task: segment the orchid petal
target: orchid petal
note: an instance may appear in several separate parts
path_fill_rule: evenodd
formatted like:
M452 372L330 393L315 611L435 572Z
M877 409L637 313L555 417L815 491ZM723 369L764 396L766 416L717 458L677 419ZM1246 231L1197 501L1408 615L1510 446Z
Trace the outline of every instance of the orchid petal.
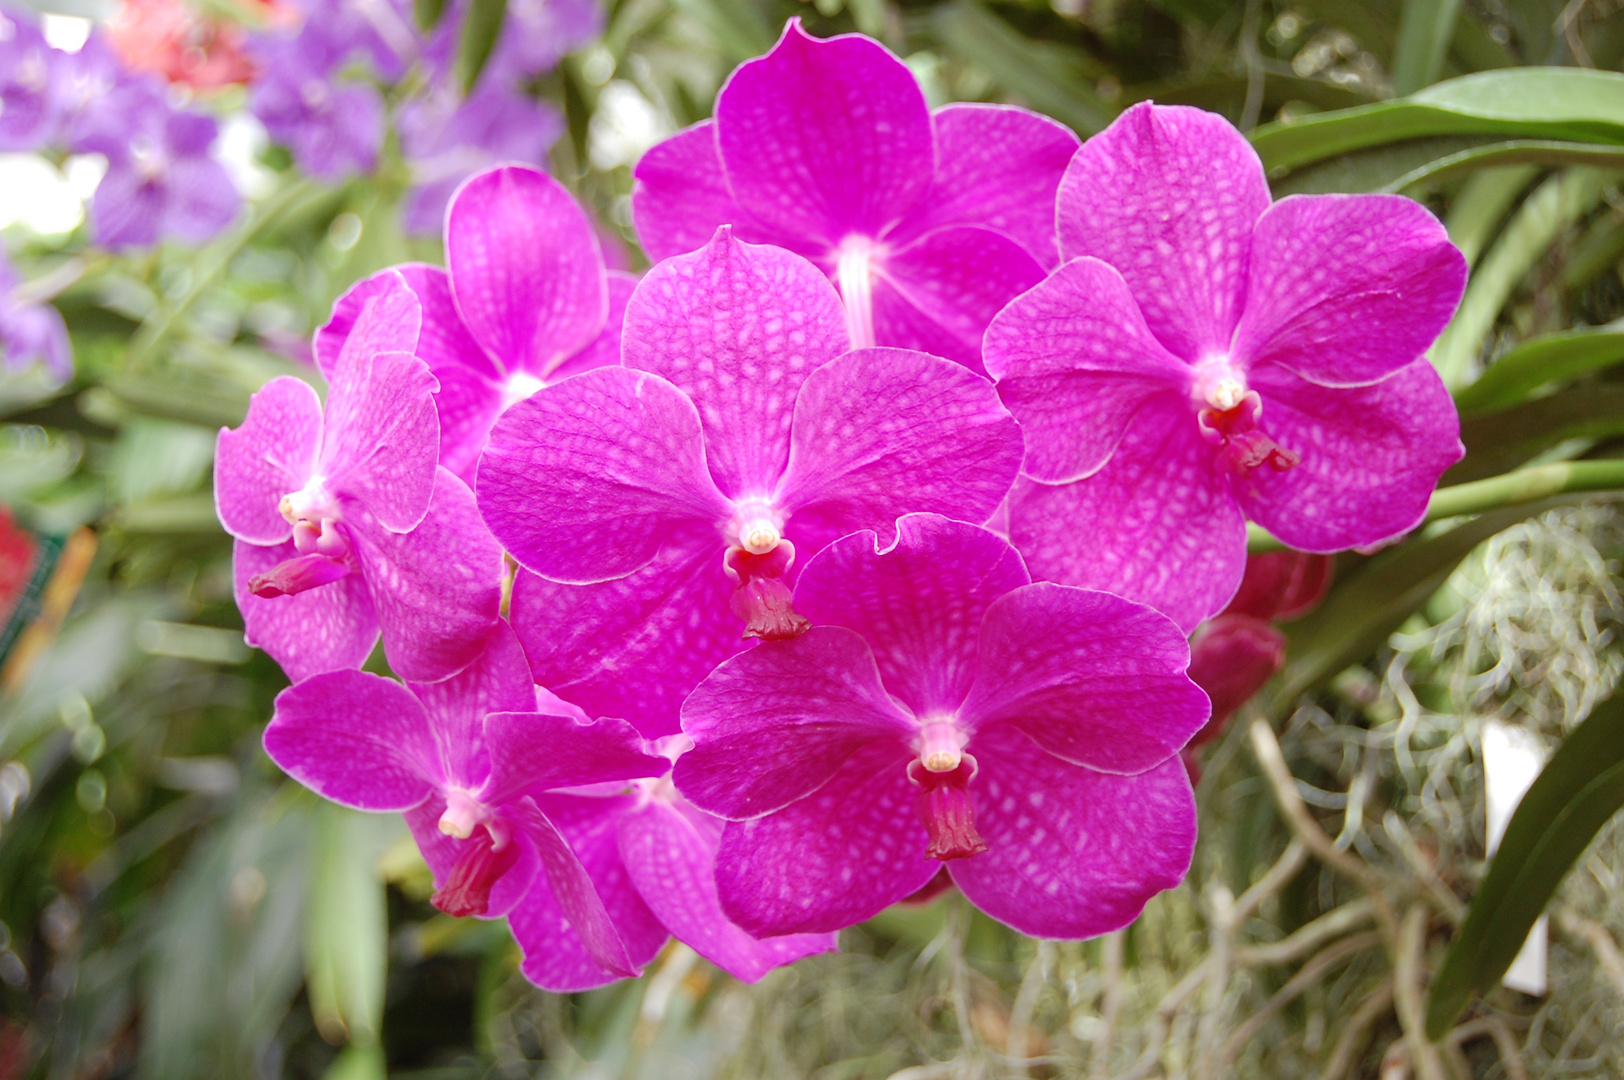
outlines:
M314 389L300 379L284 376L273 379L251 397L247 417L238 429L221 429L217 442L214 484L217 511L224 527L235 539L253 544L280 544L292 536L292 524L278 511L281 497L300 490L315 471L323 428L322 406Z
M729 225L746 232L746 215L733 199L716 145L715 120L705 120L680 132L647 150L633 167L632 215L639 241L650 259L657 262L706 247L721 226Z
M842 627L815 627L797 638L764 643L721 664L694 690L682 707L683 730L696 744L674 765L673 780L684 796L706 811L731 819L759 818L814 793L834 776L848 758L873 742L889 746L894 757L905 760L916 725L888 696L868 644L856 633Z
M548 378L548 382L557 382L572 375L599 367L618 365L621 361L623 329L627 307L639 280L637 276L624 271L612 270L606 272L605 278L608 297L608 315L599 334L578 352L566 358L555 367Z
M862 35L844 35L825 40L813 39L793 17L771 53L739 65L716 98L717 144L735 200L748 213L767 226L795 235L819 238L833 248L850 232L875 237L919 203L929 185L935 168L934 132L924 95L910 69L880 44Z
M560 582L583 584L620 578L651 562L670 533L692 525L720 525L732 512L706 471L700 416L687 396L665 379L640 371L605 366L545 388L509 409L496 424L478 470L479 509L504 547L526 568Z
M807 556L837 537L861 529L874 529L889 541L897 515L910 512L937 512L974 522L987 520L1007 493L1019 469L1023 446L1021 431L986 379L948 361L912 351L879 348L854 351L813 372L802 388L794 410L790 458L775 503L792 512L787 533Z
M1019 555L1006 542L986 529L930 514L910 514L896 520L897 538L893 546L880 548L874 533L856 533L836 541L809 562L796 583L795 608L816 624L842 626L859 633L872 649L885 687L919 717L957 713L969 690L976 670L979 637L984 616L996 598L1031 581Z
M848 349L840 298L823 273L804 259L779 248L742 244L724 227L704 249L667 260L648 272L627 305L622 357L626 367L649 372L669 380L694 402L704 425L706 457L717 487L730 498L770 492L784 468L789 451L791 403L805 380L816 369Z
M358 667L366 661L379 637L378 618L363 576L353 573L335 582L294 595L267 599L255 596L247 589L249 580L300 554L291 541L267 547L237 541L233 547L234 596L244 619L246 642L267 652L295 683L317 673Z
M453 198L446 217L446 260L458 308L474 339L500 361L509 375L520 370L544 379L561 360L589 344L602 328L608 307L603 260L591 221L559 181L538 170L510 164L479 173L464 183Z
M479 790L491 772L486 743L486 716L493 713L526 712L534 708L535 699L530 670L516 636L505 623L498 623L479 656L459 673L438 682L410 682L410 688L431 717L441 766L440 775L450 783L467 791Z
M1069 165L1058 192L1058 226L1062 259L1093 255L1119 269L1138 301L1151 331L1174 355L1193 363L1213 354L1226 354L1242 308L1252 229L1271 201L1260 160L1244 137L1222 116L1185 106L1159 106L1144 102L1130 108L1102 132L1086 141Z
M1079 258L1067 263L1036 287L1016 299L990 323L985 340L985 360L1003 400L1019 422L1026 439L1025 474L1046 483L1067 482L1087 477L1102 467L1116 449L1136 412L1159 390L1182 390L1190 381L1190 368L1168 352L1154 337L1120 272L1095 258Z
M1097 936L1133 922L1152 895L1178 885L1189 868L1196 837L1196 810L1189 780L1176 756L1146 772L1128 778L1094 772L1039 751L1025 736L1004 725L978 735L968 747L981 764L973 789L977 828L989 847L984 853L948 864L949 872L966 897L988 915L1022 932L1036 937L1070 939Z
M1046 751L1070 763L1113 774L1138 774L1174 756L1209 717L1208 697L1186 676L1191 651L1183 633L1170 619L1148 607L1108 593L1037 583L1006 593L990 603L982 626L975 684L959 715L977 732L1005 722L1021 730Z
M406 811L404 818L425 861L431 869L436 891L446 886L465 845L474 841L456 839L441 831L439 823L447 808L445 799L437 792L418 806ZM520 846L519 858L491 888L486 912L479 918L492 919L504 917L528 894L541 871L540 861L534 845L522 831L512 837L511 842Z
M423 519L432 496L439 453L439 425L433 394L439 385L425 363L408 352L352 353L366 316L346 344L327 403L325 431L319 469L330 489L363 503L382 526L394 532L409 532Z
M501 805L525 793L662 775L670 767L666 758L646 753L635 729L623 720L606 718L585 724L568 717L547 715L529 711L492 713L486 718L484 737L490 749L491 773L478 798L485 805Z
M1273 362L1323 386L1365 385L1392 374L1419 358L1448 324L1463 293L1467 275L1466 260L1450 241L1441 223L1419 204L1397 194L1291 196L1273 205L1257 223L1252 244L1245 312L1236 331L1233 356L1252 368Z

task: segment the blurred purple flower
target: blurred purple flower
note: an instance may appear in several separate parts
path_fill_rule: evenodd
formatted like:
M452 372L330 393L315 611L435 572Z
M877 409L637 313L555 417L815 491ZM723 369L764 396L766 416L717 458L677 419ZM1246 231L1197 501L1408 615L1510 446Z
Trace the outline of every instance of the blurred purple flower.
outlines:
M639 960L629 955L615 916L590 872L546 809L548 792L663 773L666 759L645 753L636 732L622 720L606 719L591 723L537 711L537 698L522 651L505 623L492 634L485 652L462 672L437 684L400 683L356 670L318 674L282 692L264 736L265 750L289 775L330 800L362 811L402 811L435 878L434 905L452 916L502 917L523 900L530 912L544 906L554 918L546 961L554 964L569 949L608 979L638 975ZM524 971L549 990L579 989L537 977L528 962Z
M565 55L602 32L604 24L603 9L593 0L510 0L506 9L506 21L497 44L481 77L482 82L492 81L509 85L519 84L551 71Z
M264 71L250 89L248 105L272 138L287 146L301 169L321 179L335 181L354 173L372 171L385 134L385 102L375 87L361 82L340 83L335 76L352 49L352 43L336 39L329 29L313 19L293 39L267 41L255 51Z
M839 298L818 268L784 249L739 243L724 227L707 248L657 264L639 284L626 309L621 367L600 367L547 387L506 411L494 427L478 471L479 506L496 535L522 567L512 598L513 619L540 683L593 714L625 716L652 738L675 733L680 702L715 664L745 647L741 636L792 636L806 626L790 607L787 577L798 552L803 560L839 535L864 527L888 532L897 514L934 509L984 521L1004 496L1019 465L1022 437L985 378L947 360L899 349L848 350Z
M854 924L925 887L945 864L956 885L983 911L1027 934L1048 938L1088 938L1131 923L1151 896L1180 882L1189 866L1196 834L1194 796L1176 753L1207 718L1208 699L1186 675L1190 651L1181 631L1162 614L1111 594L1031 582L1017 551L986 529L928 513L900 517L894 545L867 531L843 537L809 562L796 585L795 604L816 626L796 640L767 643L722 663L684 702L681 723L696 745L674 768L676 787L699 807L729 819L718 849L716 879L724 912L750 934L829 932Z
M8 370L19 371L41 362L54 382L66 382L73 374L72 349L65 322L55 307L48 303L36 303L20 293L21 279L5 255L0 252L0 357Z
M48 45L37 26L37 17L34 13L0 4L0 151L32 151L44 145L54 133L56 83L59 60L65 56Z
M552 106L484 79L479 87L465 99L443 86L401 105L398 120L403 155L411 169L413 184L403 214L403 227L410 233L434 233L442 228L448 203L458 187L471 176L491 166L511 162L544 168L550 147L564 130L564 120Z
M1262 165L1244 137L1223 118L1191 107L1138 104L1082 147L1066 172L1057 200L1061 252L1070 261L999 314L986 333L985 361L1027 437L1027 456L1009 507L1010 536L1037 576L1081 587L1104 588L1153 604L1188 630L1223 607L1243 578L1248 517L1299 551L1327 552L1380 543L1416 526L1440 475L1463 455L1455 407L1423 352L1448 322L1462 294L1467 267L1440 224L1417 202L1391 195L1293 196L1272 204Z
M294 679L364 663L381 631L390 667L408 679L442 679L474 660L497 621L502 556L478 517L471 492L457 477L437 467L438 427L433 401L434 376L412 353L418 338L419 304L398 277L391 288L368 302L334 369L326 410L309 384L291 377L276 378L254 395L246 421L236 430L221 429L216 457L215 488L218 513L235 544L236 590L249 641L270 653Z
M365 303L401 275L418 297L424 316L416 352L440 382L435 397L440 423L440 463L473 486L475 466L495 419L504 408L549 383L591 368L619 362L621 325L635 279L629 274L605 272L593 223L563 186L541 171L509 165L477 175L459 188L446 219L445 248L450 271L420 263L397 266L356 284L335 303L330 320L314 335L316 361L329 376Z
M920 86L906 65L877 42L858 34L815 40L792 18L772 52L738 67L716 98L715 117L654 146L634 168L633 216L644 248L654 260L697 249L723 224L732 224L742 240L781 245L814 261L836 282L845 301L851 346L898 346L948 357L981 372L981 336L993 314L1055 264L1054 192L1078 139L1060 123L1009 105L952 105L932 115Z

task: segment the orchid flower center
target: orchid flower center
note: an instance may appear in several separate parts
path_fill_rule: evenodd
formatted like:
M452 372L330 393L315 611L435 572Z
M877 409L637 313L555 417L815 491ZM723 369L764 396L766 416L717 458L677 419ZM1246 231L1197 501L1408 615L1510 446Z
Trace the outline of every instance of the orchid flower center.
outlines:
M326 486L326 477L314 474L300 490L284 495L278 505L279 512L290 524L297 525L302 522L319 523L330 520L336 520L340 515L337 501Z
M929 721L923 725L919 739L919 763L931 773L949 773L959 768L963 755L964 738L952 720Z
M452 789L446 792L447 806L438 823L441 832L463 843L444 886L433 894L431 901L439 910L458 917L487 915L491 890L518 860L519 848L512 841L512 829L507 823L465 791Z
M1195 364L1191 392L1197 411L1197 424L1203 439L1218 448L1220 459L1237 476L1245 476L1266 463L1275 472L1287 471L1301 462L1299 454L1277 443L1259 427L1264 405L1260 394L1248 388L1244 372L1235 366L1227 356L1216 355Z
M511 830L504 821L494 815L490 809L482 804L469 793L458 789L451 789L446 794L447 807L439 819L438 826L441 832L455 839L466 840L473 836L476 830L482 827L490 834L493 851L500 851L507 846L511 838Z
M849 341L852 349L873 347L876 341L874 332L872 299L874 264L884 251L872 238L853 233L843 239L836 253L836 282L844 304Z
M744 636L775 640L796 637L810 628L810 623L794 611L791 591L783 579L795 560L795 547L783 534L784 516L775 510L768 499L754 498L737 502L734 516L722 528L729 545L723 555L723 568L736 587L729 606L745 623Z
M1228 356L1218 355L1210 357L1195 365L1195 375L1192 388L1192 395L1199 404L1223 413L1240 406L1248 391L1245 374L1232 364Z
M317 78L312 78L305 81L300 88L300 98L305 105L314 110L321 110L328 104L329 96L328 87L324 80Z
M139 176L146 182L151 182L163 176L168 171L170 163L166 151L152 139L146 136L138 136L130 142L131 159Z
M752 555L762 556L773 553L783 541L783 516L775 510L769 499L753 498L736 503L734 516L724 529L730 542Z
M918 756L908 763L908 778L918 790L917 809L928 836L927 857L943 861L971 857L987 850L988 845L976 830L974 804L970 788L978 766L975 758L964 751L966 736L952 720L926 720L917 739Z
M520 370L515 372L508 377L502 388L502 408L505 409L520 401L527 399L543 388L545 384L542 379L528 372Z

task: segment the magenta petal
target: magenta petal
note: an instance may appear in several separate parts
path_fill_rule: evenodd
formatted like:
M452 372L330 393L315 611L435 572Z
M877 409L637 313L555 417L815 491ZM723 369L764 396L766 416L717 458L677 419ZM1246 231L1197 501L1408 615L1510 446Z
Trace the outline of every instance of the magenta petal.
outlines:
M1116 267L1125 277L1152 331L1171 352L1192 364L1211 354L1226 354L1241 311L1253 225L1271 203L1261 163L1245 138L1223 117L1187 106L1159 106L1146 102L1131 107L1101 133L1087 140L1069 165L1058 194L1059 241L1063 259L1094 256Z
M422 303L398 268L389 268L356 285L335 303L332 323L317 334L314 342L318 363L336 393L340 384L351 383L358 375L364 379L367 368L357 362L381 352L414 353L418 344L422 319Z
M465 484L443 468L436 472L433 502L418 528L404 535L356 521L352 526L391 668L406 680L435 681L461 669L479 655L498 621L502 567L501 550L484 527L472 495Z
M478 789L485 783L489 770L486 748L486 715L507 712L528 712L536 706L530 670L516 636L505 623L498 623L478 657L454 676L437 682L413 682L410 688L433 719L444 779L470 792Z
M636 729L622 719L604 718L587 724L568 717L541 714L528 711L491 713L485 720L485 739L490 749L491 768L489 778L479 794L479 801L489 806L504 803L527 791L540 791L662 775L670 766L666 758L645 753Z
M948 864L953 880L978 908L1019 931L1036 937L1070 939L1091 937L1124 927L1136 918L1150 897L1181 882L1193 856L1197 824L1193 794L1182 763L1175 757L1146 772L1128 777L1105 775L1052 757L1011 727L1001 726L973 738L969 748L981 765L973 788L977 828L989 847L984 853Z
M337 671L314 676L278 694L273 717L264 734L265 752L290 776L324 797L353 808L372 811L400 811L423 802L442 778L440 757L429 715L409 691L395 681L359 671Z
M509 374L521 370L544 379L559 362L587 345L602 329L608 305L601 252L590 220L565 188L547 174L525 166L509 165L485 171L466 181L453 198L446 219L447 262L457 306L473 337L503 364Z
M617 365L621 363L622 340L626 309L639 281L637 276L624 271L610 270L605 275L608 297L608 315L602 329L594 339L578 352L566 358L551 372L548 382L556 382L575 374L599 367Z
M582 584L623 577L652 561L670 533L688 527L719 526L732 512L706 471L700 416L687 396L665 379L643 372L607 366L586 372L540 391L509 409L496 424L478 470L478 507L501 544L527 569L558 581Z
M1073 764L1109 773L1137 774L1172 757L1209 718L1207 695L1186 676L1191 650L1182 632L1170 619L1146 606L1108 593L1037 583L1006 593L991 604L982 627L976 681L959 715L977 732L1003 722L1020 729L1047 751Z
M440 427L440 464L472 488L477 474L477 463L486 443L491 427L505 406L502 385L467 367L458 365L443 368L434 373L440 385L434 396Z
M432 871L436 891L446 886L465 845L476 841L455 839L439 830L439 822L447 807L444 799L437 791L418 806L406 811L403 816L424 859ZM519 859L491 888L486 912L480 918L494 919L507 915L530 891L540 872L540 863L534 846L523 833L516 833L512 841L520 846Z
M847 350L842 301L824 274L806 260L780 248L742 244L723 228L704 249L662 262L647 274L628 303L623 342L623 364L667 378L694 402L704 425L706 457L717 486L728 498L769 493L783 470L789 448L791 407L797 390L814 370Z
M298 555L292 541L268 547L237 541L233 548L234 592L245 622L245 641L269 653L295 683L320 672L359 667L368 658L379 637L378 621L366 582L360 574L351 574L335 582L294 595L266 599L255 596L247 589L249 580Z
M988 228L958 226L938 229L886 256L879 266L872 299L875 339L880 344L915 349L947 357L978 373L984 372L981 355L983 335L990 321L1010 301L1042 280L1045 272L1036 259L1016 242Z
M620 851L629 876L652 911L674 935L706 959L746 982L755 982L771 970L809 955L835 951L839 945L835 934L797 935L755 939L725 918L720 903L713 871L723 822L685 804L672 805L655 801L622 818L619 827Z
M1449 322L1464 291L1468 266L1438 220L1421 205L1400 195L1295 195L1275 204L1257 223L1252 245L1245 312L1237 329L1233 355L1251 368L1274 362L1321 386L1366 385L1396 372L1422 355Z
M765 225L798 236L815 237L833 247L851 232L874 238L915 206L929 187L935 166L934 137L926 99L910 69L877 42L860 35L844 35L826 40L813 39L793 17L772 52L740 65L716 97L717 143L737 204Z
M1059 182L1080 143L1075 134L1055 120L1012 105L962 103L940 108L933 116L938 162L933 185L919 207L891 232L891 239L905 241L944 225L981 225L1001 232L1021 245L1047 269L1059 262L1054 209Z
M735 585L723 572L723 549L719 542L694 546L667 545L650 564L623 578L585 586L559 585L522 570L516 575L510 613L539 683L595 716L618 716L630 720L650 739L679 732L678 712L684 699L714 667L743 648L742 624L728 607Z
M682 709L683 729L696 745L677 760L672 779L684 796L706 811L731 819L757 818L809 795L830 779L848 758L870 743L882 742L901 760L917 727L887 694L869 647L858 634L841 627L815 627L797 638L764 643L721 664L690 694Z
M1022 478L1016 485L1010 503L1010 536L1036 579L1111 592L1151 605L1174 619L1185 632L1220 610L1237 589L1245 564L1245 523L1213 448L1201 439L1189 402L1164 393L1148 400L1107 465L1087 479L1051 487Z
M1150 395L1162 390L1183 390L1190 380L1189 366L1167 352L1151 333L1138 306L1118 271L1097 259L1083 258L1070 261L1033 289L1016 299L991 322L985 340L985 360L1004 402L1020 423L1027 442L1023 472L1043 482L1066 482L1092 475L1110 458L1135 414Z
M714 121L706 120L674 135L649 149L633 167L632 215L640 243L650 259L656 262L705 247L721 225L745 226L744 215L729 190L716 145Z
M330 490L360 501L382 526L397 533L411 530L423 519L433 493L439 452L439 425L433 394L439 385L425 363L407 352L387 352L349 357L358 329L347 344L327 403L325 436L319 468Z
M1021 432L986 379L956 364L918 352L879 348L853 351L811 374L795 404L790 460L778 492L777 504L793 512L787 530L803 559L837 537L861 529L874 529L889 541L895 517L907 512L938 512L972 522L986 521L1007 493L1020 466L1023 445Z
M292 525L279 511L281 497L300 490L315 470L321 442L323 422L321 402L314 390L300 379L284 376L273 379L252 396L247 417L238 429L221 429L217 441L214 481L216 508L224 528L236 539L254 544L280 544L292 535Z
M1255 372L1251 383L1265 399L1262 427L1277 442L1303 456L1301 464L1283 473L1262 467L1234 480L1234 490L1246 514L1291 547L1310 552L1329 552L1375 544L1399 536L1420 524L1440 475L1463 456L1457 412L1443 383L1428 361L1420 359L1383 381L1364 387L1338 389L1324 388L1278 368Z
M795 594L796 609L817 624L844 626L862 635L873 651L885 686L919 717L957 712L970 689L977 663L977 643L984 615L996 598L1031 581L1019 555L1002 539L986 529L929 514L911 514L898 519L896 544L880 549L873 533L856 533L835 542L808 563L799 578Z
M589 876L601 905L634 971L654 958L669 934L649 910L628 878L618 852L617 827L620 817L634 805L628 796L595 798L548 795L538 804L563 834ZM624 970L616 970L596 960L548 879L541 879L509 917L510 926L526 957L521 969L529 980L556 993L590 989L626 976Z
M880 741L853 755L833 778L811 795L761 819L727 823L717 853L716 882L725 915L748 933L758 937L797 933L829 933L860 922L921 888L934 876L941 864L925 855L929 839L916 808L917 788L907 779L908 750Z

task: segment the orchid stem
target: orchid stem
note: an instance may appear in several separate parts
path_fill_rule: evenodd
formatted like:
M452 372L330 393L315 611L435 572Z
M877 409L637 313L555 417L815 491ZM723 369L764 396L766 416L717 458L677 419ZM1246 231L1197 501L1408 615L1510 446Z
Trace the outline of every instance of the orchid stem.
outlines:
M1531 502L1562 493L1602 491L1624 488L1624 459L1604 459L1552 463L1521 469L1495 477L1440 489L1432 495L1424 522L1432 522L1460 516L1477 514L1501 507ZM1248 550L1253 553L1286 550L1286 546L1260 526L1248 522Z

